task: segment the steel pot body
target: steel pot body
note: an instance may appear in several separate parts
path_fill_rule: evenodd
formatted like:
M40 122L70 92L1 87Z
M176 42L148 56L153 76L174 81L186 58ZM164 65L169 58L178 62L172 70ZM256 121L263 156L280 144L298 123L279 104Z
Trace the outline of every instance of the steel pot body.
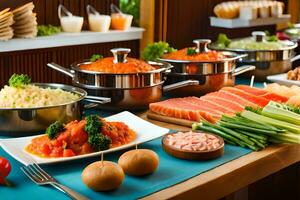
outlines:
M255 70L244 74L243 77L250 77L255 74L255 80L261 81L265 81L267 76L286 72L292 68L292 63L300 58L299 56L295 56L294 50L297 46L297 43L289 41L290 45L285 48L278 50L253 50L233 49L229 48L221 49L212 44L208 46L211 49L219 51L230 51L236 53L246 54L248 55L237 61L237 67L245 65L252 65L257 66Z
M150 64L156 66L156 70L139 73L126 73L122 74L106 73L97 72L80 70L79 68L81 64L89 63L89 61L80 61L71 65L71 69L65 68L54 63L49 63L48 66L69 76L72 77L72 84L87 91L88 95L104 99L111 99L102 105L100 104L97 106L102 109L111 110L139 110L148 108L149 104L160 100L164 89L162 86L165 80L165 73L169 73L171 68L174 67L171 64L163 62L150 62ZM181 83L175 83L167 87L166 90L170 90L174 88L182 87L188 85L198 84L198 81L194 80L189 80Z
M77 93L79 96L76 101L60 105L34 108L26 108L0 109L0 134L3 135L16 136L20 136L31 135L44 132L48 126L56 121L59 121L63 123L67 123L73 120L80 119L82 115L83 107L82 102L87 94L85 91L79 88L61 84L35 84L35 85L46 88L52 88L54 89L59 88L66 91L71 92Z
M173 90L168 93L171 96L182 96L180 97L189 96L201 96L208 93L220 90L222 87L235 85L235 76L255 69L255 67L250 65L248 66L244 66L239 68L235 68L233 65L230 70L226 72L220 73L206 73L202 74L180 73L170 73L166 75L167 77L166 84L172 84L175 82L187 80L196 80L200 83L199 84L180 88Z

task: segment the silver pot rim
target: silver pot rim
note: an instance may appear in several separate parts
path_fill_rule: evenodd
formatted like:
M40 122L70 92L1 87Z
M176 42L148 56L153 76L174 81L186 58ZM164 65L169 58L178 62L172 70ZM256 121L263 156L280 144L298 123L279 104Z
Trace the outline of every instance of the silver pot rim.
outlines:
M73 71L74 74L74 71L79 72L90 74L110 75L122 76L129 75L140 75L151 74L160 73L168 70L174 67L169 63L162 61L151 61L147 62L148 64L153 65L161 66L161 68L157 68L159 69L143 72L124 73L120 73L102 72L96 71L84 70L80 69L80 65L93 63L91 61L87 59L83 59L75 62L71 64L71 68Z
M295 42L290 40L288 42L292 43L286 47L280 49L260 50L247 50L243 49L229 48L218 48L215 46L214 45L215 43L208 44L208 48L213 50L222 51L228 51L242 53L247 53L264 52L280 52L288 50L292 50L296 48L299 45ZM239 38L241 39L234 39L233 41L242 39L244 38Z
M211 64L216 63L216 64L221 63L223 63L231 61L235 61L243 58L247 56L247 54L237 54L237 53L225 50L226 51L218 51L227 57L221 60L211 61L201 61L183 60L171 59L161 58L157 59L162 62L176 63L180 63L189 64L193 63L197 64L202 63L207 63Z
M59 88L65 91L74 93L80 96L74 101L64 103L56 105L46 106L35 107L27 108L0 108L0 111L22 111L35 110L52 108L57 107L64 106L79 102L79 101L83 100L87 96L87 92L83 89L77 87L64 84L52 83L31 83L34 85L44 88L50 88L48 87L55 89L55 88Z

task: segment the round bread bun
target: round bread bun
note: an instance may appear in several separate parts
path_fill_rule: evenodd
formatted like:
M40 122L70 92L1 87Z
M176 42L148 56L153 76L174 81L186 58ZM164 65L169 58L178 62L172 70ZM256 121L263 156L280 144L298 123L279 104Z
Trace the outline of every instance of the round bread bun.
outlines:
M230 19L237 18L239 15L239 7L235 4L231 3L221 3L214 7L214 12L217 17L221 18Z
M148 149L134 149L136 150L131 150L126 152L122 154L118 161L118 163L122 168L126 174L134 176L140 176L150 174L154 172L157 168L159 164L159 158L157 154L153 151Z
M81 176L83 181L87 186L95 191L107 191L115 189L119 187L122 183L124 179L125 175L121 167L115 163L114 162L106 161L97 161L87 166L83 171Z

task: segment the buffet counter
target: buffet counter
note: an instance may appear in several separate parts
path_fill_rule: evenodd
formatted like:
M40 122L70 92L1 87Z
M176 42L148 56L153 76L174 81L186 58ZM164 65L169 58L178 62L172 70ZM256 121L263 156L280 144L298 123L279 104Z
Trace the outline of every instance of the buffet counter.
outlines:
M262 151L249 153L243 156L192 178L188 180L163 190L150 195L144 198L145 200L164 199L199 199L199 197L206 200L213 199L220 199L254 183L259 180L271 175L283 169L300 161L300 156L294 156L296 155L300 155L300 145L294 144L283 144L279 145L273 145ZM150 122L163 127L174 130L188 130L188 128L148 119ZM146 119L146 114L144 113L139 116ZM292 176L297 176L297 173Z

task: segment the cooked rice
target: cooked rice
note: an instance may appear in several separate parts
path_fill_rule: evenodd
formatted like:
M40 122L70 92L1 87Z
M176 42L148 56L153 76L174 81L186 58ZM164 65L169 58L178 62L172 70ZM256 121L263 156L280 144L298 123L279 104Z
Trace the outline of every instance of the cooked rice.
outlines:
M14 87L6 86L0 91L0 108L31 108L49 106L54 106L69 103L77 100L79 97L78 95L70 92L65 91L61 89L42 88L34 85L27 85L19 88Z

